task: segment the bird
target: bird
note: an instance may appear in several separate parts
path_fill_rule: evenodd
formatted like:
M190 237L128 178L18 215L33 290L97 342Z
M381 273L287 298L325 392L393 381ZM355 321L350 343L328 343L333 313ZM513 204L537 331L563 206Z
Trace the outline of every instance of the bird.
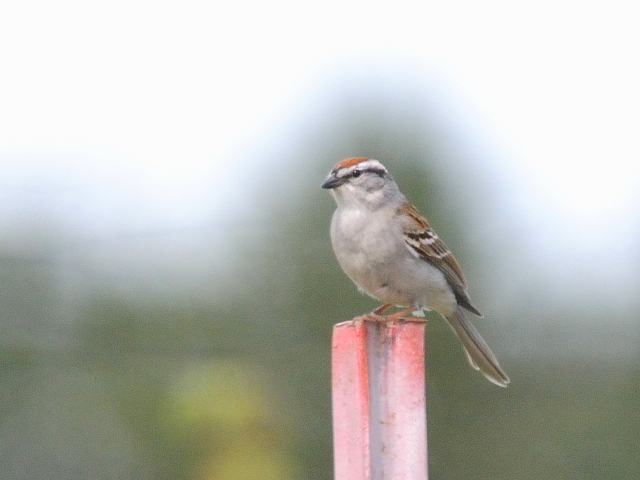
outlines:
M392 306L403 307L401 311L382 318L397 319L411 312L419 316L424 309L433 310L444 318L461 341L466 357L473 368L480 371L490 382L505 388L510 380L493 353L465 314L464 310L482 318L481 313L471 302L468 292L467 281L457 260L426 219L406 197L383 164L377 160L363 157L353 157L338 162L320 186L330 191L337 205L331 221L330 233L333 250L342 269L361 291L384 303L371 313L379 317Z

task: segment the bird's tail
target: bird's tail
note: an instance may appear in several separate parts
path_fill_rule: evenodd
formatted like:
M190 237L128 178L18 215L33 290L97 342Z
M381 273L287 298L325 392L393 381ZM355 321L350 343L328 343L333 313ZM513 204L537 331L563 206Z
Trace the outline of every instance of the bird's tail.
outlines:
M475 328L467 318L461 308L458 307L451 317L445 317L450 325L462 342L466 354L469 361L473 368L480 371L489 381L499 386L506 387L510 381L507 375L500 366L496 358L488 346Z

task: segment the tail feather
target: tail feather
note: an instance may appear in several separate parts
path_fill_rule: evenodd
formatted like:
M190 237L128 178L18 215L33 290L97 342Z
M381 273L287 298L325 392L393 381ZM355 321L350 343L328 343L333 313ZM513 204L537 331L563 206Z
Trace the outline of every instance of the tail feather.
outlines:
M450 325L462 342L467 357L471 366L482 373L491 382L499 386L506 387L510 381L507 375L500 366L495 356L475 328L467 318L459 306L451 317L445 317Z

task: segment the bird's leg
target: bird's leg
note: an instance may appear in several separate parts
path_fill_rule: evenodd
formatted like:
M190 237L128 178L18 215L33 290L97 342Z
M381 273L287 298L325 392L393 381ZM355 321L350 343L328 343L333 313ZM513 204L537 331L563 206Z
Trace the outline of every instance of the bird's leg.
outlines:
M404 315L412 313L415 309L414 307L410 307L405 309L404 309L390 315L388 315L384 318L388 321L389 320L394 321L392 320L397 320L403 317Z
M375 309L371 314L374 315L379 316L387 310L392 307L392 304L388 303L386 303Z

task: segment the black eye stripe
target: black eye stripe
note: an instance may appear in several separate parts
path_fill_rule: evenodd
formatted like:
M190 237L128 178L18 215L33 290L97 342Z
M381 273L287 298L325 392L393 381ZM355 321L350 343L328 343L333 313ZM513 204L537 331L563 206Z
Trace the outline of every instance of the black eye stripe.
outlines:
M355 169L347 176L353 178L357 178L366 173L369 174L374 174L379 176L383 178L386 173L386 171L381 169L371 168L367 168L369 169Z

